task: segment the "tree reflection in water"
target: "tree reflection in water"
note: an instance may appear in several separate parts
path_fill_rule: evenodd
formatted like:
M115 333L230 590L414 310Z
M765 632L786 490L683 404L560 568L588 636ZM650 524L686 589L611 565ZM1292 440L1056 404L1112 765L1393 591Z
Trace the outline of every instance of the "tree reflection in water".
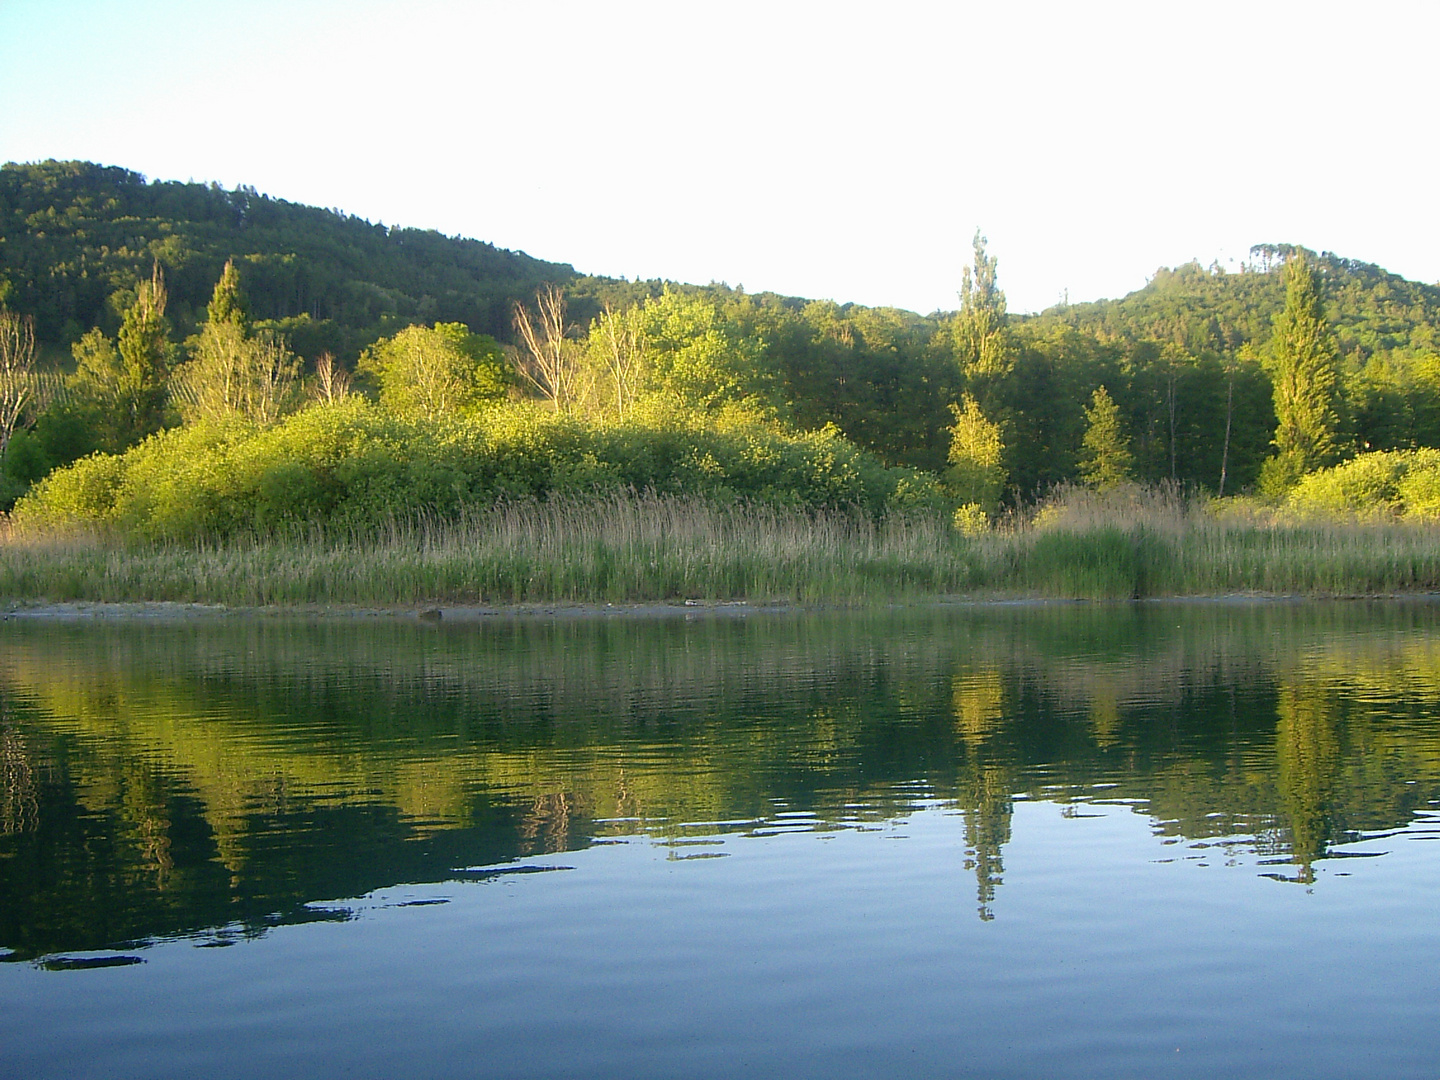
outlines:
M785 828L839 829L892 819L939 800L959 810L981 919L1003 914L1003 861L1016 800L1128 801L1165 837L1220 841L1293 864L1285 879L1309 884L1335 844L1406 824L1440 792L1440 637L1432 604L1049 605L702 619L519 619L445 626L390 622L219 619L179 624L7 622L0 634L0 943L20 958L225 927L258 931L315 899L360 895L393 882L443 880L456 868L578 848L604 837L639 832L670 840L696 831L759 830L785 812Z

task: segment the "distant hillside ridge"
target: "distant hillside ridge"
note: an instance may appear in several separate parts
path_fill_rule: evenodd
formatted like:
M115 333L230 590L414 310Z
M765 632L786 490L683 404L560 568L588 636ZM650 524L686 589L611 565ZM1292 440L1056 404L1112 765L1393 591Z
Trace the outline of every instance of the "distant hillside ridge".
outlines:
M1279 268L1285 259L1302 252L1313 262L1340 354L1353 362L1396 353L1411 355L1440 352L1440 286L1412 281L1370 263L1325 252L1319 254L1291 244L1256 244L1251 250L1251 261L1234 273L1192 262L1173 268L1159 268L1144 287L1121 298L1056 306L1028 319L1044 324L1062 323L1102 338L1133 341L1147 339L1172 343L1194 353L1206 350L1225 352L1267 341L1274 319L1284 305L1285 291Z
M54 161L0 166L0 297L13 309L35 316L37 336L49 346L66 346L94 325L114 334L138 280L148 279L155 260L163 269L170 298L169 315L182 338L201 320L225 260L235 258L254 319L280 324L303 355L322 348L351 355L374 338L412 322L461 322L478 332L508 336L513 302L530 298L541 282L566 283L577 276L573 266L543 261L477 240L449 237L433 230L378 225L351 215L276 199L247 186L228 191L213 183L153 181L125 168Z

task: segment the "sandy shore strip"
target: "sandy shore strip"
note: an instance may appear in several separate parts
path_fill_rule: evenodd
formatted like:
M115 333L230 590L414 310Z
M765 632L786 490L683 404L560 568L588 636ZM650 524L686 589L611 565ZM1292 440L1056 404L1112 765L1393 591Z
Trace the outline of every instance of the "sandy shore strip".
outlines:
M250 606L155 601L133 602L74 602L10 601L0 609L0 621L114 621L167 622L247 618L287 618L329 620L406 620L435 624L473 623L515 619L694 618L698 617L741 618L757 615L811 614L878 609L1036 607L1227 604L1322 603L1366 601L1392 603L1440 603L1440 593L1424 592L1319 596L1242 593L1202 596L1101 600L1030 597L932 597L906 602L855 604L698 600L622 603L563 602L540 604L362 606L338 604Z

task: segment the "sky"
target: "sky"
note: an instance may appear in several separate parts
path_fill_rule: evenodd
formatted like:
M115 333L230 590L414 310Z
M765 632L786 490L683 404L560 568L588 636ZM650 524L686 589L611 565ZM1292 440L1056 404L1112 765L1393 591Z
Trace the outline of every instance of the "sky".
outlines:
M702 282L923 311L953 308L976 228L987 235L1012 311L1124 295L1159 269L1195 259L1236 269L1252 244L1283 241L1373 262L1417 281L1440 282L1433 46L1440 37L1440 2L1148 2L756 3L308 0L0 0L0 160L82 159L130 168L152 179L215 181L385 222L477 238L596 274Z

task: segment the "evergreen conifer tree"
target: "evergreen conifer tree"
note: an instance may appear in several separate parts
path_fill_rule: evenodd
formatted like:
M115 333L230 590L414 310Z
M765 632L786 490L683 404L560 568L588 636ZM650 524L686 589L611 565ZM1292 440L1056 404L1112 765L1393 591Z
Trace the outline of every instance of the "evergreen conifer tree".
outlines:
M151 280L139 282L135 301L126 312L118 337L118 348L121 364L117 388L120 413L119 443L130 445L161 429L164 423L171 352L169 323L165 316L167 296L162 273L157 262L153 267Z
M1285 261L1286 302L1283 311L1276 317L1270 351L1273 398L1277 422L1273 443L1277 453L1265 464L1260 486L1272 495L1289 486L1304 473L1333 462L1337 449L1336 434L1337 351L1310 264L1302 251L1297 251Z
M1080 474L1085 483L1099 491L1105 492L1130 482L1132 478L1133 457L1128 438L1124 433L1118 408L1103 385L1093 392L1091 405L1086 408L1087 429L1083 438L1080 466Z
M249 328L249 312L244 296L240 289L239 276L232 259L227 259L213 292L211 301L207 309L207 322L211 324L233 323L247 332Z

